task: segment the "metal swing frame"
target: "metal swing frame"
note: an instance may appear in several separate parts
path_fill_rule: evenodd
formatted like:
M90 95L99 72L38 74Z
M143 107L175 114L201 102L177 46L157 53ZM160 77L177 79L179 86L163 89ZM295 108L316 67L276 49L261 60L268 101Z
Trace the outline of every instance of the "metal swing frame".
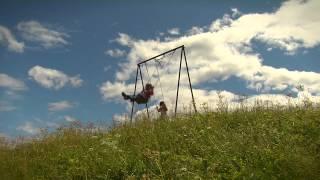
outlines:
M134 96L136 95L137 84L139 73L140 75L143 91L144 89L144 83L141 69L141 65L145 64L147 62L154 60L159 57L175 51L179 49L181 49L180 61L179 65L179 69L177 85L176 99L175 106L175 117L177 113L178 99L180 84L180 77L183 58L185 63L188 77L190 91L191 93L193 106L194 108L194 110L197 114L197 111L194 98L192 86L190 77L188 65L186 55L185 49L184 45L183 45L167 51L151 58L143 61L137 64L136 77L135 81ZM132 123L134 107L135 103L133 100L132 105L130 121ZM146 106L148 118L149 118L149 112L148 103L145 103ZM159 61L162 59L158 60Z

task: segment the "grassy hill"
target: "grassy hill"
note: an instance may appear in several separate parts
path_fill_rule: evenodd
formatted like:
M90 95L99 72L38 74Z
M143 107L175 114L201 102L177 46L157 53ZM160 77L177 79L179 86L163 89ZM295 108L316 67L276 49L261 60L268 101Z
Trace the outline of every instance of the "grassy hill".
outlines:
M88 129L80 130L74 127L64 128L52 134L44 134L40 140L19 144L14 149L2 142L0 146L0 173L1 179L319 179L320 175L320 109L311 107L305 108L265 108L257 107L250 110L242 109L232 112L220 111L179 117L174 119L153 121L141 120L131 125L124 125L110 129L108 132L92 132Z

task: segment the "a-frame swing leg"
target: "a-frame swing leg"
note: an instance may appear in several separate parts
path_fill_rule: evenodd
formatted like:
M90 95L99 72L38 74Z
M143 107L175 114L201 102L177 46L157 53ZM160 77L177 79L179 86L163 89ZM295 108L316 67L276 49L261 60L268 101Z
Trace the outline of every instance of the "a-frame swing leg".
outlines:
M139 70L139 69L137 66L136 77L135 83L134 94L133 93L134 97L136 93L137 82ZM132 108L131 112L130 123L132 123L133 116L134 106L135 102L133 100L132 103Z
M180 59L179 72L178 77L177 90L176 97L175 112L175 117L177 113L177 109L178 97L179 93L180 79L181 72L182 58L182 49L181 52Z
M194 108L196 114L197 112L197 111L194 98L192 86L190 78L188 66L186 56L185 49L183 45L182 49L184 56L186 67L188 77L190 90L191 91L192 101Z
M192 101L195 112L197 113L197 111L194 98L192 86L189 72L186 56L185 51L185 49L183 45L182 48L180 58L179 73L178 77L177 90L176 98L175 111L175 117L177 113L177 111L178 99L180 82L181 70L182 60L182 56L184 56L188 78L190 91L191 91Z

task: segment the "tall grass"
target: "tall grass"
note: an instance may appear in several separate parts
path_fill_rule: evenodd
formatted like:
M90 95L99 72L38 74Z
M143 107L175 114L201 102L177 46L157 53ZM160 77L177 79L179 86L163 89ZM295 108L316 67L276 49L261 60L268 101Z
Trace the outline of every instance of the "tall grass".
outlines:
M127 124L112 128L108 131L89 131L73 127L63 128L56 132L50 134L44 133L41 139L18 144L13 148L2 141L0 148L0 173L1 179L320 179L320 108L309 107L273 108L256 107L248 109L242 108L231 112L222 110L215 112L207 112L202 114L184 115L171 119L160 119L153 121L142 119L131 125Z

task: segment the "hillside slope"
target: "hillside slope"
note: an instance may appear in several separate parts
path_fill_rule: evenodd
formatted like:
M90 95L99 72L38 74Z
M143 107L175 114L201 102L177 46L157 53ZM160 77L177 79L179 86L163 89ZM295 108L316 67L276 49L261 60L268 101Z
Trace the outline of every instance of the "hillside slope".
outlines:
M132 179L220 179L242 178L249 179L316 179L320 177L320 108L293 108L282 110L278 108L267 109L263 108L255 108L251 110L240 110L233 112L214 112L180 117L173 120L159 120L152 122L145 120L141 120L131 125L124 125L114 128L107 132L92 132L75 128L66 128L51 134L44 134L42 139L19 145L12 150L3 143L0 147L0 173L1 179Z

